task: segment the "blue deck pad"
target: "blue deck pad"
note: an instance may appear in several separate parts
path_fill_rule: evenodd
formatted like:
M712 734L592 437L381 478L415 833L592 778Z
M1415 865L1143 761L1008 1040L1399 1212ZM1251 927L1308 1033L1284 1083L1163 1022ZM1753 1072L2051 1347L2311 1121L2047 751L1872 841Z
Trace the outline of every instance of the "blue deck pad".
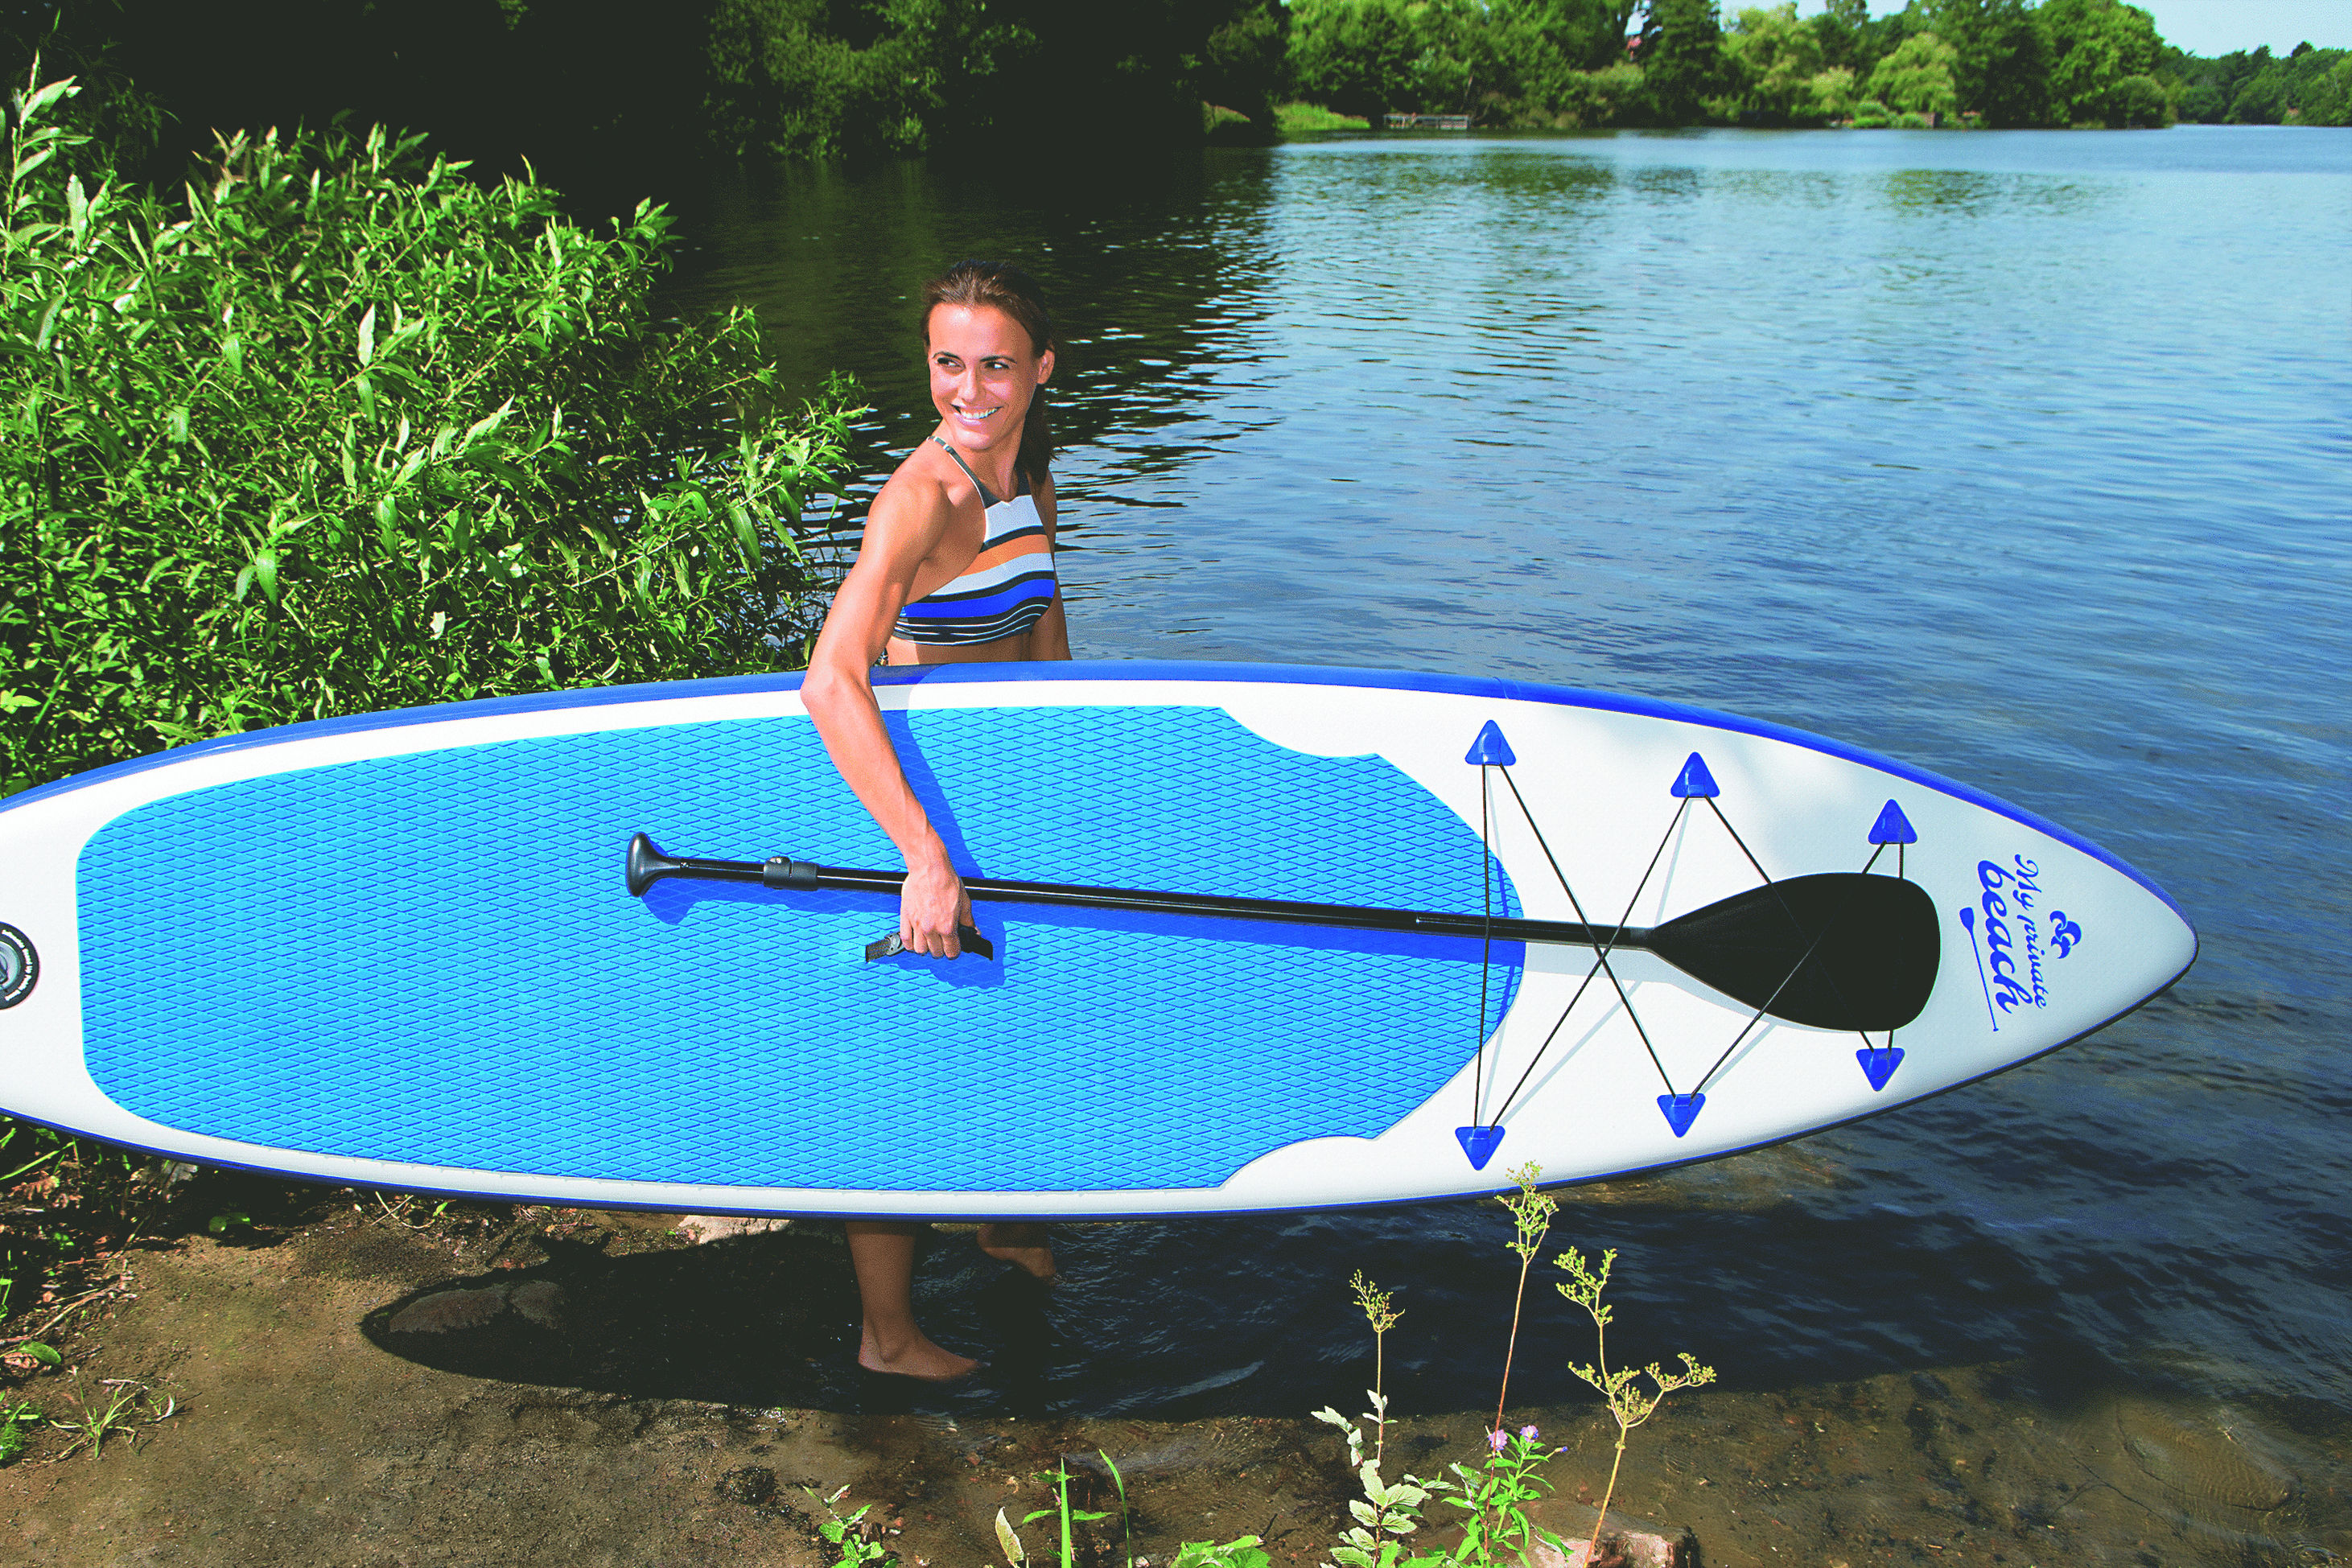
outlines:
M1468 1060L1479 1040L1480 944L1202 919L978 906L1002 961L859 960L896 918L888 899L670 882L635 900L621 877L626 839L643 830L676 853L892 868L897 855L834 772L805 718L734 721L512 741L272 776L153 802L106 826L79 863L87 1061L99 1086L130 1111L191 1131L311 1153L604 1179L954 1192L1211 1187L1269 1150L1321 1134L1377 1135L1427 1099ZM909 772L965 872L985 876L1476 912L1483 859L1475 831L1383 759L1315 758L1266 743L1216 709L1109 707L927 711L890 720ZM1507 1009L1523 950L1498 943L1485 1030ZM1507 880L1496 914L1518 913Z

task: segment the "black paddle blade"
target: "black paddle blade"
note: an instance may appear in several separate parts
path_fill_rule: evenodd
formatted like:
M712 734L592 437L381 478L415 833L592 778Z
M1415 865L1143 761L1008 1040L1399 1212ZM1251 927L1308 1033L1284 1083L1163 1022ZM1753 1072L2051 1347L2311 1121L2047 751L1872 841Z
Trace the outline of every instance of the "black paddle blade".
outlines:
M1696 979L1771 1016L1807 1026L1844 1030L1884 1030L1907 1024L1920 1014L1935 984L1940 959L1940 927L1932 897L1916 884L1898 878L1847 873L1821 873L1787 880L1733 896L1654 928L1644 946Z

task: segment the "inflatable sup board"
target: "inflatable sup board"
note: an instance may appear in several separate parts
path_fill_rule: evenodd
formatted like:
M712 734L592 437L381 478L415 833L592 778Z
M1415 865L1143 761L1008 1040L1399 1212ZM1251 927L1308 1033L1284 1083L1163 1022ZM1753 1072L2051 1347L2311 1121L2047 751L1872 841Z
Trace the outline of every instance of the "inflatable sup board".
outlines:
M1494 1192L1530 1161L1554 1184L1723 1155L1871 1113L2011 1066L2098 1029L2178 978L2197 951L2189 922L2146 876L2074 834L1971 789L1813 736L1691 708L1493 679L1218 664L1045 664L877 671L876 689L901 758L974 894L977 942L951 962L895 952L897 856L831 767L791 675L568 692L308 723L189 746L38 788L0 803L0 1105L47 1124L194 1160L345 1183L572 1204L812 1215L1102 1218L1286 1209Z

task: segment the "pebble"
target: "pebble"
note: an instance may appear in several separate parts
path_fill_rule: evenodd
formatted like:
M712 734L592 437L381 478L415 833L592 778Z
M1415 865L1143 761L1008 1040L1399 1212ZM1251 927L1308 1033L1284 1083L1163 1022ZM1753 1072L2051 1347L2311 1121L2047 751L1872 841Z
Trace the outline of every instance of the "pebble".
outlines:
M791 1227L793 1221L787 1218L747 1216L690 1215L682 1218L672 1228L696 1244L704 1244L738 1236L767 1234Z

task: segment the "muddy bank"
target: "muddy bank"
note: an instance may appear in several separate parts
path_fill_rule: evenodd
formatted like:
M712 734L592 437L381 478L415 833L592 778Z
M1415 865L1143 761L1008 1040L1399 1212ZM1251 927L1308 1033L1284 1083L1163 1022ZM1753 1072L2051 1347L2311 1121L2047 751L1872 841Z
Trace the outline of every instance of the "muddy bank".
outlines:
M130 1300L56 1335L71 1370L16 1377L16 1387L57 1416L110 1378L151 1385L176 1403L172 1417L102 1452L53 1462L70 1435L51 1428L0 1476L0 1558L61 1563L786 1563L824 1568L804 1486L870 1505L908 1564L975 1568L999 1560L991 1521L1046 1502L1035 1472L1074 1455L1089 1507L1111 1501L1095 1451L1108 1450L1128 1476L1135 1552L1159 1563L1184 1539L1265 1535L1280 1568L1323 1563L1352 1488L1334 1434L1297 1414L1184 1420L1040 1416L1029 1401L1060 1337L1087 1333L1084 1285L1049 1296L1006 1274L976 1290L996 1361L982 1389L943 1399L857 1374L848 1356L856 1299L838 1237L814 1227L688 1246L667 1217L474 1209L415 1228L377 1205L311 1195L242 1236L192 1235L137 1256ZM1811 1389L1714 1389L1678 1398L1635 1438L1613 1511L1671 1534L1693 1531L1708 1563L2309 1563L2352 1552L2346 1485L2352 1435L2273 1412L2193 1406L2121 1390L2059 1397L2028 1368L1949 1368ZM1511 1412L1563 1446L1543 1522L1580 1536L1607 1471L1613 1431L1591 1405ZM1491 1413L1409 1414L1390 1431L1391 1457L1425 1474L1472 1452ZM1095 1563L1124 1554L1102 1526L1087 1555ZM1334 1375L1334 1400L1361 1381L1352 1365Z

